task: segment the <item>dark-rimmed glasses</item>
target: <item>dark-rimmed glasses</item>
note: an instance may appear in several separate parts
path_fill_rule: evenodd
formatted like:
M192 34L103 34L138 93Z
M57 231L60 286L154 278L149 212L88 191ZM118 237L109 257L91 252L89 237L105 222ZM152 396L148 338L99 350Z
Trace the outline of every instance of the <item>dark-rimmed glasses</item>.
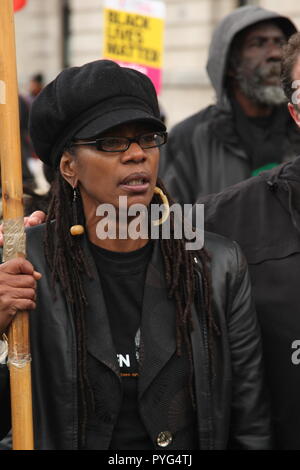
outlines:
M123 152L127 151L132 143L138 143L142 149L148 149L162 146L167 142L168 132L151 132L149 133L142 134L133 138L127 137L119 137L115 136L111 137L104 137L96 139L92 141L74 142L71 143L71 146L76 145L82 145L95 146L98 151L109 152Z

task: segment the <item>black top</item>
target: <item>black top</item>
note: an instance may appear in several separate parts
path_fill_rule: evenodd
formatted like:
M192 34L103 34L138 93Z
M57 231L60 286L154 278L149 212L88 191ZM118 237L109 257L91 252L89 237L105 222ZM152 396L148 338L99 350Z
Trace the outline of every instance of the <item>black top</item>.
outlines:
M277 165L283 161L284 150L286 130L289 120L289 116L282 112L282 107L274 107L272 114L266 117L250 117L245 115L240 106L235 100L231 100L235 114L235 121L236 131L243 147L250 160L254 175L262 169L266 169Z
M109 251L90 243L91 249L101 282L104 297L114 344L116 349L123 387L123 403L113 435L110 448L119 450L134 449L154 449L153 445L140 418L137 403L137 389L139 370L139 359L140 329L142 306L147 267L151 257L153 245L150 241L146 246L138 250L127 253Z

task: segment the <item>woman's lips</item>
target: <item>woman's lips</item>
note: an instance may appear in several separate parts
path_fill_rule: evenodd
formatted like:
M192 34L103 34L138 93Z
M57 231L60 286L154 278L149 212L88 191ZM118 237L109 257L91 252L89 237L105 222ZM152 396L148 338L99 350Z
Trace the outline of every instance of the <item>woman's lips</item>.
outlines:
M137 193L146 192L148 189L150 185L150 183L142 180L134 180L129 183L121 184L120 186L124 191L133 193Z
M132 193L142 193L147 191L150 185L150 180L147 174L132 174L125 178L120 184L120 186L124 191Z

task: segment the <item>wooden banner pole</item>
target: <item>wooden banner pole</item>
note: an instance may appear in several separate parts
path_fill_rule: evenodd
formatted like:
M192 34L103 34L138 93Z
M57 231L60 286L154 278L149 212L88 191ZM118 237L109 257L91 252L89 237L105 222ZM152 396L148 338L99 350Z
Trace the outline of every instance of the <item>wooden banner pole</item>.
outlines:
M0 0L0 146L4 239L4 261L19 256L25 256L25 237L23 219L24 215L22 197L23 199L22 171L20 139L20 130L16 60L13 0ZM29 341L29 320L27 312L18 312L9 329L8 337L9 341L9 353L8 358L10 374L13 446L13 450L33 450L32 400L31 387L31 361Z

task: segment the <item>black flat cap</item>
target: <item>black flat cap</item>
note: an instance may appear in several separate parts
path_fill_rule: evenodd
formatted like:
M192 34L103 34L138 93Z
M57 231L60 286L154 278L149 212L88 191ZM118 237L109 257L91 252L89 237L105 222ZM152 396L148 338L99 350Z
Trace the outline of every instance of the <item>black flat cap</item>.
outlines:
M29 129L35 152L42 161L51 166L57 166L66 145L73 139L86 139L94 137L107 130L120 124L138 121L149 122L155 130L167 130L160 118L160 113L155 89L150 79L145 75L135 70L121 67L113 61L105 60L98 60L79 67L72 67L64 70L50 83L46 86L33 102L31 112Z

